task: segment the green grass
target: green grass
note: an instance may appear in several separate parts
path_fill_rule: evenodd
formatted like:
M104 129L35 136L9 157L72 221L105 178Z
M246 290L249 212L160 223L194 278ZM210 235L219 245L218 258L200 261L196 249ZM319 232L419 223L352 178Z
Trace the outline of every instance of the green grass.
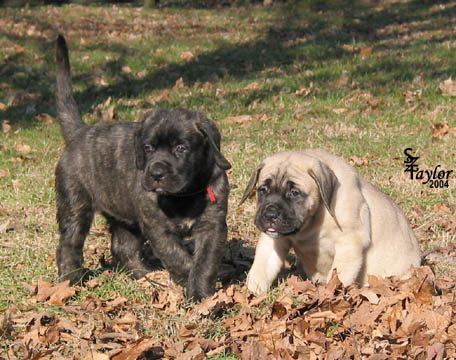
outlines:
M47 113L54 117L54 42L57 27L69 40L75 96L87 122L96 124L107 108L104 104L110 96L115 109L115 121L138 121L148 108L180 106L205 112L216 121L223 135L222 150L234 167L229 173L231 188L229 221L230 238L240 238L251 243L258 235L253 225L253 204L238 205L249 178L262 158L276 151L316 147L324 148L347 159L369 155L369 166L357 166L357 170L397 201L414 227L423 249L456 242L456 233L433 224L440 219L449 219L455 212L456 183L453 176L449 188L434 191L416 181L410 181L403 172L404 149L411 146L420 157L419 164L431 168L440 163L444 169L456 169L454 131L439 137L432 136L432 123L447 123L450 128L456 128L456 107L454 98L440 94L439 84L450 77L456 78L456 64L454 35L456 2L407 1L399 2L380 1L373 7L360 2L339 0L325 1L312 0L281 3L268 7L257 6L198 9L164 2L163 7L151 10L125 5L100 5L85 7L74 5L0 9L0 119L9 121L11 130L0 137L0 230L0 292L0 311L13 304L29 304L32 299L24 284L35 284L39 278L55 282L57 276L54 255L58 237L55 219L54 168L64 145L57 125L37 120L37 114ZM100 287L80 291L73 301L78 302L89 296L106 299L119 294L146 305L148 293L122 273L103 278ZM86 243L101 251L90 251L86 257L89 264L95 267L101 252L109 253L109 238L92 234ZM434 205L449 204L453 214L435 212ZM236 359L235 353L227 349L213 359ZM251 115L251 119L241 123L233 122L230 116ZM223 336L218 324L208 324L209 332ZM421 96L409 99L406 95L418 90ZM181 77L185 87L173 87ZM183 52L191 52L194 58L183 58ZM20 150L25 143L31 150L25 153ZM103 220L98 219L96 226L104 227ZM450 263L443 271L454 268Z

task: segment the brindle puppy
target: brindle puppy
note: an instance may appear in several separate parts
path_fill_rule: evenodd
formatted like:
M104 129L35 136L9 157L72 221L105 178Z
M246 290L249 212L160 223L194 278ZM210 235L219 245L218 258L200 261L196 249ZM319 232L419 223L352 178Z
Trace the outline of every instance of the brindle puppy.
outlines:
M220 135L215 124L203 114L180 109L168 110L156 110L146 113L141 123L120 123L108 125L89 126L83 123L73 96L68 51L64 38L60 35L57 41L57 110L66 148L56 168L57 216L61 237L57 252L57 263L61 280L69 279L73 283L83 280L87 272L83 267L83 246L95 212L101 212L107 220L112 237L111 251L114 259L120 266L129 270L135 278L140 278L150 270L144 257L148 244L175 281L186 286L187 296L196 300L209 296L214 292L217 272L224 250L227 234L226 216L229 187L225 171L231 166L220 152ZM188 237L195 239L195 249L191 254L181 242Z

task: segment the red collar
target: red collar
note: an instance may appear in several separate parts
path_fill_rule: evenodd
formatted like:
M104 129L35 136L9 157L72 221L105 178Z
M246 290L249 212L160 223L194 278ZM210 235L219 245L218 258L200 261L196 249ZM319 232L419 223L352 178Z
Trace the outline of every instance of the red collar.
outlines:
M216 198L214 193L211 187L209 186L207 186L206 190L209 196L209 200L210 198L211 203L215 203L216 202Z

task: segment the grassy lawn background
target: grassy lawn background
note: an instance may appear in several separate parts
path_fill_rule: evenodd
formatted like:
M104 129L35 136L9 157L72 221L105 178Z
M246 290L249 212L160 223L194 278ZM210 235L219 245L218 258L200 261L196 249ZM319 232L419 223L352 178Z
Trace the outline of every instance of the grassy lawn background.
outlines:
M455 89L445 89L444 81L456 77L456 1L326 1L310 0L263 6L200 8L165 2L159 8L150 10L128 5L77 5L0 8L0 117L2 124L0 150L0 351L12 358L36 355L85 358L92 343L63 340L52 342L34 336L28 346L21 333L31 334L31 315L46 313L66 317L70 314L64 307L37 300L36 289L39 279L54 283L57 277L54 254L58 239L55 217L54 168L63 147L63 140L54 118L54 41L58 33L64 34L69 42L75 96L87 123L126 121L138 121L146 110L152 107L168 108L178 106L205 112L217 122L223 136L222 150L233 166L229 173L232 188L228 221L232 272L236 291L245 291L242 274L247 270L258 233L253 225L254 201L237 206L249 178L262 158L276 151L320 147L350 160L357 170L395 200L405 212L413 227L423 250L438 247L446 248L430 257L436 276L454 276L456 235L455 208L456 184L453 172L447 188L431 189L404 173L405 148L414 148L420 168L431 170L437 165L446 170L456 170L456 114ZM178 302L173 312L169 308L169 294L178 294L164 272L157 273L157 278L169 286L164 289L136 282L120 272L105 272L94 285L76 289L76 293L65 304L79 307L90 298L108 300L125 297L129 304L117 312L101 311L110 320L129 312L143 322L136 336L156 335L188 344L179 329L186 324L202 321L198 335L219 341L228 331L222 322L243 308L235 302L221 318L200 320L184 302ZM85 257L88 265L97 266L102 256L109 257L109 238L103 219L97 217L86 243ZM271 304L287 292L287 284L272 291L255 312L259 320L267 315ZM92 336L98 338L108 319L95 316L91 318ZM238 358L236 347L227 344L215 358ZM111 342L126 347L132 339L116 339ZM113 346L95 350L106 355ZM152 299L164 307L151 306ZM49 354L39 354L43 349L52 350Z

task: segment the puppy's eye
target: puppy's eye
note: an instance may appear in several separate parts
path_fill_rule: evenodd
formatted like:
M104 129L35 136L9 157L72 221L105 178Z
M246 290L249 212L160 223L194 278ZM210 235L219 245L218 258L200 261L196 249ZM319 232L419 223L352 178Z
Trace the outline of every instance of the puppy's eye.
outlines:
M187 147L184 145L181 144L176 146L175 151L177 153L182 154L188 151Z
M154 151L155 149L152 145L148 144L145 144L144 146L144 150L146 153L150 153Z
M257 191L257 192L261 195L267 194L269 190L267 186L262 186L258 188Z
M287 195L289 198L293 198L297 197L302 194L301 193L298 189L294 188L293 188L288 191Z

